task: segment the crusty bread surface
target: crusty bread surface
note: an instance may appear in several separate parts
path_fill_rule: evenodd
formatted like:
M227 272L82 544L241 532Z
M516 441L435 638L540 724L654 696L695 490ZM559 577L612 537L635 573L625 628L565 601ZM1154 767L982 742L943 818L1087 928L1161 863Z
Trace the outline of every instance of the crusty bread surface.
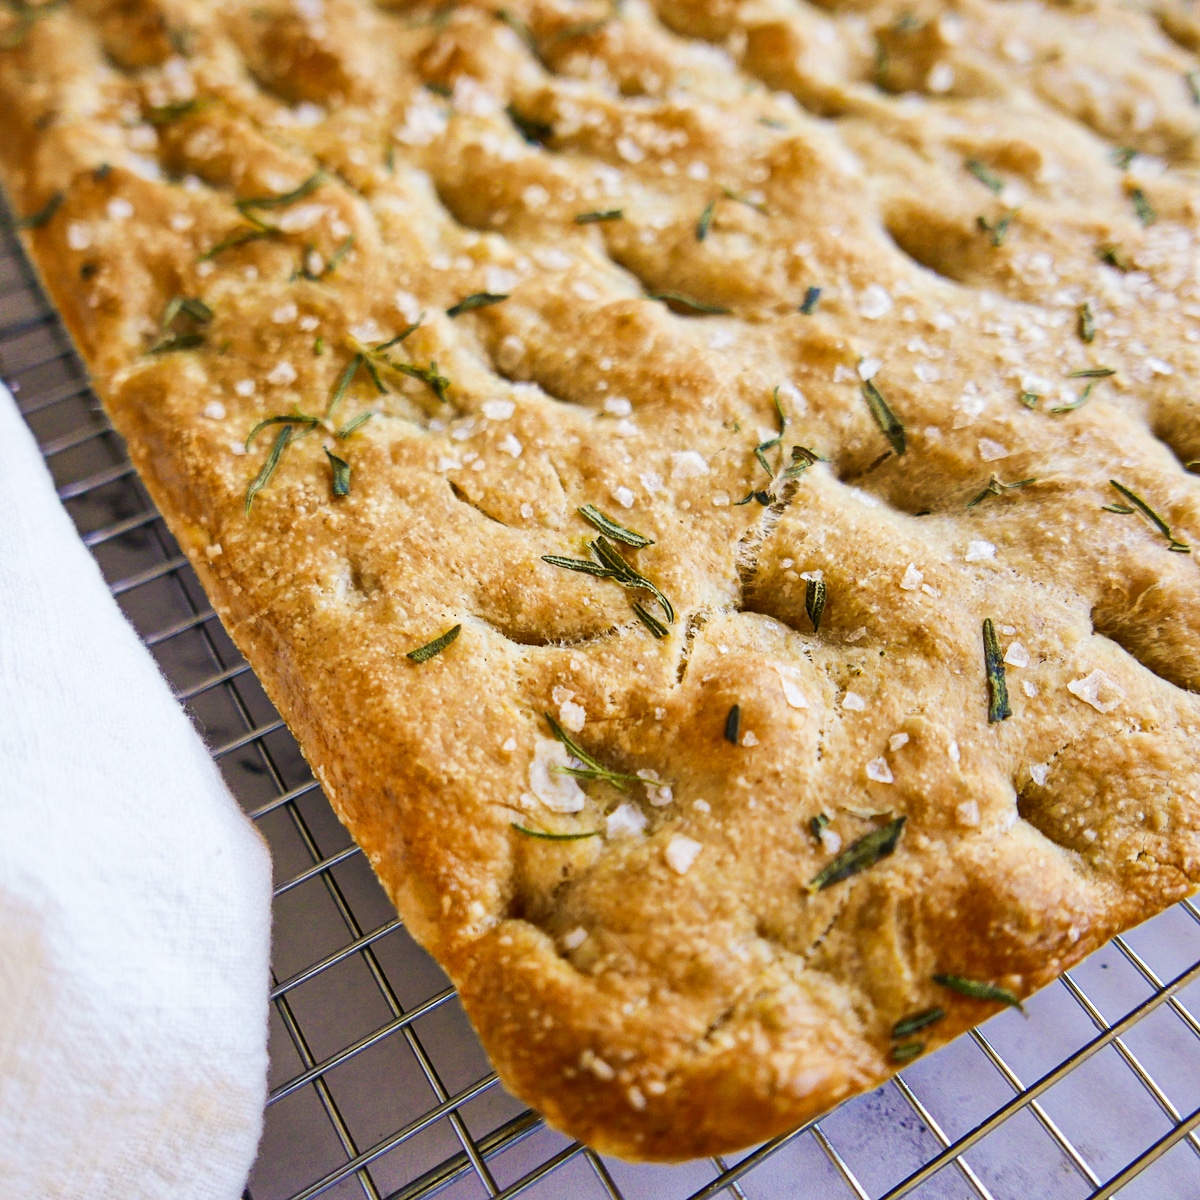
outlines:
M422 5L351 0L79 0L11 7L0 18L0 173L36 263L153 498L412 932L447 969L505 1085L562 1129L609 1153L661 1161L734 1150L796 1126L1044 985L1107 939L1191 892L1200 878L1200 572L1200 453L1196 19L1185 5L896 0L505 0Z

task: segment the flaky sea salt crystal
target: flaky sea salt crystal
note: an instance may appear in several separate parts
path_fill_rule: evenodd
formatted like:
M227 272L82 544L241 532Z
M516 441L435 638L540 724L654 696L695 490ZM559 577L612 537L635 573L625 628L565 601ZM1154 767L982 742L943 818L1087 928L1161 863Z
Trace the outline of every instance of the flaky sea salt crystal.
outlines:
M847 691L842 700L842 708L853 711L864 711L866 706L865 700L860 695L853 691Z
M513 457L514 459L520 456L523 450L522 444L512 433L508 433L502 441L498 444L498 448Z
M286 360L282 360L267 374L266 378L269 383L276 385L284 385L294 382L297 377L297 372L293 364Z
M606 832L608 837L629 836L639 835L644 831L647 824L647 818L643 812L633 804L626 802L621 804L606 817Z
M866 774L869 779L875 782L889 784L894 782L894 776L885 757L881 756L866 763Z
M615 500L623 507L627 509L633 507L635 500L635 495L632 490L624 486L619 486L613 490L612 494Z
M1008 647L1004 656L1004 662L1008 665L1020 668L1028 667L1030 660L1029 652L1020 642L1014 641Z
M995 556L996 546L985 540L970 540L964 558L965 562L973 562L989 560L993 560Z
M775 665L775 670L779 677L783 693L787 704L794 709L808 709L808 703L799 685L799 681L802 677L799 671L793 667L782 665Z
M889 736L889 749L894 752L908 743L910 739L909 735L903 731Z
M515 404L511 400L503 399L490 399L483 402L481 408L485 418L496 421L506 420L512 416L515 410Z
M1049 764L1034 764L1029 767L1031 779L1039 786L1045 786L1048 778L1049 770Z
M217 421L225 419L226 414L226 410L224 405L219 401L214 400L207 403L203 410L203 415L208 419Z
M888 314L893 309L893 301L889 292L879 284L873 283L865 288L859 296L858 307L860 315L869 320L876 320Z
M534 796L547 808L554 812L563 813L579 812L584 806L585 795L573 777L555 769L574 765L574 761L561 743L556 740L538 737L535 746L535 754L529 768L529 783Z
M1101 669L1095 669L1085 677L1067 684L1067 689L1078 698L1102 713L1112 712L1126 696L1125 691Z
M568 951L576 949L587 939L588 935L587 931L582 927L577 927L563 935L561 939L561 945Z
M686 479L701 476L710 472L709 464L697 451L688 450L670 454L672 464L670 475L673 480Z
M700 842L681 834L674 834L665 848L665 856L668 866L679 875L685 875L690 869L703 849Z
M902 590L910 591L915 590L919 587L923 580L923 574L915 565L910 563L907 567L899 585Z
M978 803L974 800L967 800L956 806L956 814L959 824L969 828L979 826L981 819Z
M995 461L1009 456L1011 452L1007 447L991 439L981 438L978 444L979 455L983 461Z

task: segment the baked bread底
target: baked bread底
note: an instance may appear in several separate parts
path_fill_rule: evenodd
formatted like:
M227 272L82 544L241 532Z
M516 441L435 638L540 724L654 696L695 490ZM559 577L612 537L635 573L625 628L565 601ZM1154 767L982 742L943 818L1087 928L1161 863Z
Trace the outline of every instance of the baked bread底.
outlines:
M78 2L12 5L0 31L1 173L38 265L157 504L413 933L448 969L505 1084L563 1130L628 1158L673 1159L734 1149L798 1124L1046 983L1108 938L1192 891L1199 876L1200 480L1198 252L1196 19L1177 6L875 3L529 0L444 6L340 0Z

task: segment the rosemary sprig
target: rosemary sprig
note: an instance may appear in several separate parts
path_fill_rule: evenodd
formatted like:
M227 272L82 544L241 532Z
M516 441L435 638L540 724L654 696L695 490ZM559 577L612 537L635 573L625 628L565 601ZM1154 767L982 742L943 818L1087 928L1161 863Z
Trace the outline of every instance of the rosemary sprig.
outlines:
M993 248L1002 247L1009 229L1019 210L1014 208L1005 212L994 224L981 215L976 218L977 225L980 230L990 235L990 241Z
M1053 407L1047 411L1051 414L1061 414L1075 411L1085 405L1090 399L1094 383L1089 383L1078 397L1070 403Z
M531 829L516 822L511 822L511 828L524 836L547 841L573 841L602 836L602 831L595 830L565 833L555 833Z
M332 492L335 497L343 497L349 494L350 488L351 469L349 464L326 448L325 452L330 464L332 473Z
M978 505L990 496L1001 496L1004 491L1022 488L1038 481L1033 477L1006 483L993 474L985 488L974 497L966 506L969 509Z
M246 216L247 210L258 209L272 209L286 207L308 196L327 180L325 172L319 170L289 192L277 195L245 198L235 202L235 207Z
M970 158L965 161L964 168L993 193L998 194L1002 191L1005 185L1003 180L978 159Z
M459 636L462 630L461 623L455 625L428 643L406 653L406 657L415 663L422 664L440 653L452 644Z
M634 612L645 627L657 640L669 636L669 627L659 620L642 605L635 601L632 605Z
M1155 223L1157 219L1157 213L1143 191L1140 187L1135 187L1130 190L1129 195L1139 222L1145 227Z
M716 201L712 201L706 207L698 220L695 233L697 242L703 242L707 237L711 227L715 212Z
M60 190L52 194L42 208L16 221L16 228L23 230L33 230L43 227L49 223L65 199L65 193Z
M1114 479L1110 479L1110 485L1120 493L1130 505L1149 519L1154 526L1168 540L1168 549L1182 553L1190 553L1191 549L1189 545L1174 538L1169 523L1156 512L1144 499L1127 487Z
M997 723L1012 716L1007 689L1005 663L991 617L984 619L982 628L984 649L985 667L989 695L988 718L989 724Z
M648 293L646 299L662 302L670 306L676 306L699 314L710 315L722 315L729 314L732 310L726 307L721 306L694 299L676 292Z
M446 310L447 316L454 318L466 312L500 303L508 299L510 294L480 292L469 295Z
M588 545L599 561L609 568L613 579L623 587L649 591L659 603L669 623L673 623L675 619L675 610L670 602L654 583L631 567L602 533Z
M542 555L542 561L554 566L583 573L602 578L611 578L613 573L606 565L589 560L576 559L555 555Z
M873 381L867 380L862 383L862 393L878 426L890 443L898 456L902 456L906 450L906 436L904 427L895 415Z
M1110 377L1117 374L1116 369L1105 367L1094 367L1073 371L1068 373L1067 378L1079 378L1098 379Z
M258 493L265 487L277 468L284 452L295 434L295 424L286 424L279 432L271 449L258 474L249 486L246 493L244 511L248 518L253 502Z
M610 538L636 548L644 548L654 544L653 540L620 524L593 505L587 504L576 509L580 515L602 533L607 534Z
M368 411L360 414L349 421L340 428L336 430L334 436L339 440L346 440L349 438L374 415L372 412Z
M443 403L447 402L447 390L451 385L451 381L439 372L436 360L431 360L429 367L418 367L412 364L398 363L388 363L392 368L401 373L426 383L439 401Z
M822 288L818 286L809 286L806 291L805 297L798 310L802 315L812 315L816 308L820 299Z
M572 757L584 764L584 768L566 767L554 767L557 772L580 778L600 779L608 782L620 790L624 790L627 783L635 783L640 781L640 776L613 771L603 765L573 740L549 712L544 713L553 735L567 750Z
M207 304L198 299L178 295L169 300L160 323L161 337L147 352L153 354L169 351L195 348L204 343L204 335L199 328L210 323L214 314ZM174 328L175 320L182 316L188 317L193 327L179 331Z
M330 420L345 394L356 373L364 361L362 353L355 353L347 363L336 382L328 400L324 416L326 420Z
M573 219L575 224L584 225L620 220L624 217L623 209L598 210L576 214Z
M813 626L814 633L819 631L819 626L826 605L827 587L823 580L809 579L806 583L805 606L806 612Z
M1090 306L1087 302L1082 302L1077 309L1077 334L1083 342L1089 344L1094 341L1095 333L1094 317Z
M935 983L966 996L976 999L1001 1003L1025 1011L1018 997L1009 990L989 982L978 981L952 974L935 974L931 977Z
M891 1032L892 1039L903 1039L943 1019L946 1013L939 1007L933 1007L913 1014L896 1022Z
M321 423L321 419L297 412L292 414L283 414L270 416L260 421L252 428L245 441L245 446L248 451L260 431L270 426L279 425L291 426L298 430L307 431Z
M855 841L822 868L806 886L807 893L813 894L863 871L893 853L903 830L907 818L903 815L871 831Z
M725 740L737 746L740 728L741 709L739 704L733 704L728 712L724 727L724 734Z

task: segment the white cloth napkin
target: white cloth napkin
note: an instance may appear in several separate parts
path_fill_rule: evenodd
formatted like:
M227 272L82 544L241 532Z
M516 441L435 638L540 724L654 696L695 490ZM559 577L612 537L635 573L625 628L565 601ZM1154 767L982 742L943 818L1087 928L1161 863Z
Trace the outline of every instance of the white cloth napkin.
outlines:
M0 386L0 1196L33 1200L232 1200L241 1194L259 1138L265 1092L270 888L268 851L230 795L196 733L111 596L56 496L37 449L9 394Z

